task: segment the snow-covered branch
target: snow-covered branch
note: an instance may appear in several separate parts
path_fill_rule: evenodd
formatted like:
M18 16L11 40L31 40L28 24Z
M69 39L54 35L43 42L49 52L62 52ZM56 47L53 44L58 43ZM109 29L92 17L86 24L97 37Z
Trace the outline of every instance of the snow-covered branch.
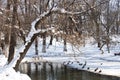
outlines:
M26 37L26 41L25 45L24 45L15 53L15 57L14 58L9 64L4 66L5 68L3 69L11 67L16 67L17 64L17 67L18 67L17 63L18 65L19 64L26 54L32 43L37 36L41 33L48 32L46 31L53 30L53 28L49 28L42 30L38 30L40 29L36 30L36 25L38 24L44 19L53 13L62 14L74 15L77 14L75 15L80 14L84 12L72 12L68 11L63 8L60 8L54 7L50 9L49 9L38 17L38 18L34 20L31 24L31 29L28 35L28 37ZM50 5L51 6L52 5L51 1L53 0L50 0L49 6Z
M53 7L52 12L59 14L63 14L72 15L78 15L87 11L76 12L68 11L63 8L54 8Z
M54 4L53 0L49 0L49 9L51 9L55 6L54 5L53 2Z

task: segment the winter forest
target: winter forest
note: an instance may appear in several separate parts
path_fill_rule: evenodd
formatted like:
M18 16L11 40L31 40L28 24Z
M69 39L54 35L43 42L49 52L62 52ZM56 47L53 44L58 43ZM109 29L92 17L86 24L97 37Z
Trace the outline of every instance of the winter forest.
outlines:
M24 73L24 74L20 72L20 67L21 63L39 63L43 64L46 63L50 64L51 69L55 67L49 63L54 63L59 63L65 66L79 70L83 70L97 74L103 74L111 76L116 76L115 79L103 79L106 80L116 80L116 77L120 79L120 71L119 73L120 67L120 0L0 0L0 80L58 80L54 78L48 78L44 79L40 78L36 79L31 78L30 76ZM69 79L65 78L59 80L75 80L73 79ZM88 80L82 77L82 79L75 79L76 80ZM89 80L97 80L99 79L90 79L88 75ZM39 67L38 65L37 70L38 72ZM102 78L99 80L103 80Z

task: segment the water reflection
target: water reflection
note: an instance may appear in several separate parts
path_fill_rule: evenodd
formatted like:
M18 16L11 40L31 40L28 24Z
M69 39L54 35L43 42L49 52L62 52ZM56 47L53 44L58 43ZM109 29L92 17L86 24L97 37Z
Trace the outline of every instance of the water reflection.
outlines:
M33 80L120 80L120 78L118 77L105 76L101 75L88 72L84 71L81 71L76 69L72 69L60 64L56 63L52 64L53 63L22 63L20 66L20 71L29 75L32 79Z

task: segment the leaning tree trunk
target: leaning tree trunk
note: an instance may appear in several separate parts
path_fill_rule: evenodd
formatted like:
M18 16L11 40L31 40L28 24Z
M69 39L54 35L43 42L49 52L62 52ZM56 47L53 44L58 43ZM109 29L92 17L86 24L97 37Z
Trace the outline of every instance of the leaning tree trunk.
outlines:
M20 52L20 57L19 60L17 62L14 68L16 71L18 71L18 67L19 67L20 62L22 61L23 58L24 58L29 48L30 48L30 47L36 38L40 33L34 34L29 42L25 44L26 45L25 48L23 52ZM27 44L27 45L26 44Z

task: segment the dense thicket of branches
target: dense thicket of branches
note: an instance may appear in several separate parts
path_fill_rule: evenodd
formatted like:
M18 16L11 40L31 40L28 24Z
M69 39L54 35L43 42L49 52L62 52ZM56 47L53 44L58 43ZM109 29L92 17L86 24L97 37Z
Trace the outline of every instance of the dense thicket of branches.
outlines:
M52 13L52 11L47 16L47 17L42 19L36 23L35 27L36 31L38 29L45 29L49 28L54 27L54 31L45 32L38 37L44 38L43 39L43 46L42 51L46 53L46 37L49 36L51 37L49 45L52 45L52 41L55 37L57 41L59 37L63 39L61 40L64 40L64 51L68 51L67 50L66 42L68 42L76 46L76 45L80 46L84 44L84 38L90 36L94 38L98 44L98 46L100 49L106 44L109 52L110 38L110 36L114 34L120 34L120 0L0 0L0 43L4 54L8 57L8 60L10 63L14 56L14 52L16 44L19 44L19 41L23 41L23 44L27 43L25 39L26 37L30 31L31 26L30 28L32 22L42 14L48 10L52 10L53 6L54 8L61 9L61 12L57 11ZM35 39L36 45L36 54L38 54L37 48L38 44L37 38ZM66 9L67 12L68 10L68 13L64 13Z

